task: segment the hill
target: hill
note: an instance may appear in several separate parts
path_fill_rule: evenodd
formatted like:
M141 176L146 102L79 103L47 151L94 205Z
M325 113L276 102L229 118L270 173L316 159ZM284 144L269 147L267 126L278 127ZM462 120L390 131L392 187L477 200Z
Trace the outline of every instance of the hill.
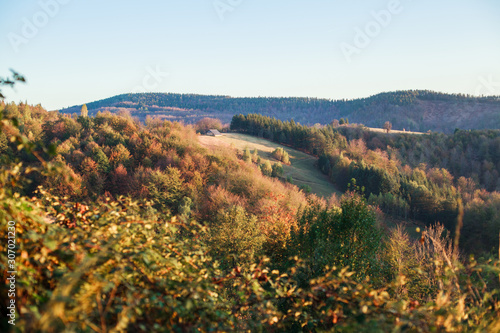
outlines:
M87 104L90 116L100 112L109 111L114 113L126 111L142 120L149 116L155 116L169 120L193 123L204 117L217 117L228 124L234 114L242 114L257 113L283 120L292 119L305 125L328 124L337 119L347 119L352 123L360 123L370 127L382 127L385 121L392 121L393 129L425 132L429 131L452 132L457 128L464 129L500 129L500 97L475 97L459 94L448 94L415 90L383 93L366 98L350 100L332 100L312 98L270 98L266 97L246 98L235 98L228 96L162 93L123 94ZM63 113L79 113L81 105L77 105L60 111Z
M338 191L330 181L327 176L323 175L316 166L318 158L288 147L263 139L244 134L234 133L230 133L220 137L200 136L199 140L202 145L209 147L232 146L242 152L247 148L251 150L257 149L260 157L274 161L272 153L276 148L281 147L289 154L291 163L290 165L283 165L284 171L284 178L292 177L294 184L301 186L309 186L313 194L329 199L334 194L342 195L342 192Z
M21 331L36 332L68 331L205 332L259 331L278 332L344 331L348 332L403 331L410 327L422 331L499 331L498 263L478 255L479 261L459 255L457 247L442 225L423 226L420 240L414 243L403 229L384 230L380 224L386 214L429 215L431 223L444 206L450 215L456 213L458 189L444 170L402 167L385 151L369 149L362 139L349 140L338 132L348 127L309 127L256 115L234 117L232 129L256 136L259 132L320 157L317 166L339 185L351 178L353 191L329 202L304 192L280 178L275 163L271 174L245 152L243 156L224 146L202 147L192 126L154 119L142 124L125 115L101 114L94 117L70 117L32 105L0 104L0 227L8 232L9 242L0 243L0 267L12 269L8 283L0 284L0 293L10 297L9 317ZM475 191L472 197L464 196L462 239L472 240L486 249L497 247L499 194ZM275 146L247 136L236 136L231 140L251 143L265 156ZM300 153L288 149L293 168L300 164ZM434 134L403 136L416 140L432 138ZM366 132L390 140L396 136ZM10 331L7 322L2 321L0 331Z

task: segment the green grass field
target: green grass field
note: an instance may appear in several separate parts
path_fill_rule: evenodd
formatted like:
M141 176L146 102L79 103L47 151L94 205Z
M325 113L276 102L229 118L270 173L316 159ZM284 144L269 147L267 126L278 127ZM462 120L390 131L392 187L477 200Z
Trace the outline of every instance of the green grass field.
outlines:
M284 169L284 177L292 177L295 185L299 186L304 185L310 186L312 193L327 199L333 194L341 195L342 193L336 189L334 185L328 180L327 176L323 175L315 165L317 158L294 149L263 139L247 135L234 133L229 133L219 137L199 136L200 141L205 147L224 146L232 146L241 152L248 148L252 151L257 148L258 153L261 158L270 160L272 163L277 162L270 154L277 148L281 147L289 154L291 165L283 165Z

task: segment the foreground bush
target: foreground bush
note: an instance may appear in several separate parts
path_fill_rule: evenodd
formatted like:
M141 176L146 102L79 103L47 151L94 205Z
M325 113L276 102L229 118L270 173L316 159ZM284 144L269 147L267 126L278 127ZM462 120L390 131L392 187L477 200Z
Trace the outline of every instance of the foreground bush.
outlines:
M471 331L494 332L500 329L498 291L488 289L477 277L499 276L500 262L456 268L445 273L439 282L437 297L424 304L394 296L390 291L405 284L403 280L396 281L394 287L380 288L371 285L369 279L359 280L348 269L326 268L319 277L303 282L309 268L308 263L295 260L286 274L267 268L273 263L263 259L259 264L237 266L225 275L220 271L216 262L206 255L206 248L200 241L204 232L202 227L178 222L174 219L152 222L143 214L153 209L149 203L138 203L125 199L88 206L79 206L47 195L44 201L1 196L1 227L5 229L7 220L15 220L18 241L17 278L18 316L15 329L19 331L42 332L72 331L85 332L124 331L147 332L225 332L234 331L307 332L327 331L358 332L389 332ZM5 245L1 244L0 268L6 269ZM6 284L1 284L0 293L7 293Z

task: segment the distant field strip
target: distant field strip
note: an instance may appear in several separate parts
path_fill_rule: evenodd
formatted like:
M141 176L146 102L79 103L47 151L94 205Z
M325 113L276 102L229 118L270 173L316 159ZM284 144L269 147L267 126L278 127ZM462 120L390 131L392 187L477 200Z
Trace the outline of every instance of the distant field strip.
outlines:
M248 147L252 153L254 149L258 149L258 153L261 158L270 160L272 162L278 162L270 155L276 148L281 147L290 155L291 166L284 165L284 177L292 177L295 185L307 185L311 187L311 192L328 199L333 194L342 195L329 180L327 176L323 175L315 165L317 158L294 149L266 140L247 135L234 133L229 133L219 137L200 136L199 139L201 144L207 147L231 146L243 152Z
M405 134L420 135L424 135L428 133L418 132L406 131L396 130L392 130L392 128L388 134ZM364 127L368 130L372 132L385 133L387 134L387 132L385 129L381 128L376 128Z

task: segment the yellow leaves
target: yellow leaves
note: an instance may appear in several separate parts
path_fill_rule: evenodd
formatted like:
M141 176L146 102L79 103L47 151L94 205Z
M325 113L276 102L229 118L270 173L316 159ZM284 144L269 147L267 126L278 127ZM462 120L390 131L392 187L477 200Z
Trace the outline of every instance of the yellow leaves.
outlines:
M286 291L286 295L290 297L291 296L292 296L297 288L297 286L293 286ZM300 292L300 289L299 290Z
M113 225L109 227L108 230L111 234L116 235L118 232L117 226L115 225Z

